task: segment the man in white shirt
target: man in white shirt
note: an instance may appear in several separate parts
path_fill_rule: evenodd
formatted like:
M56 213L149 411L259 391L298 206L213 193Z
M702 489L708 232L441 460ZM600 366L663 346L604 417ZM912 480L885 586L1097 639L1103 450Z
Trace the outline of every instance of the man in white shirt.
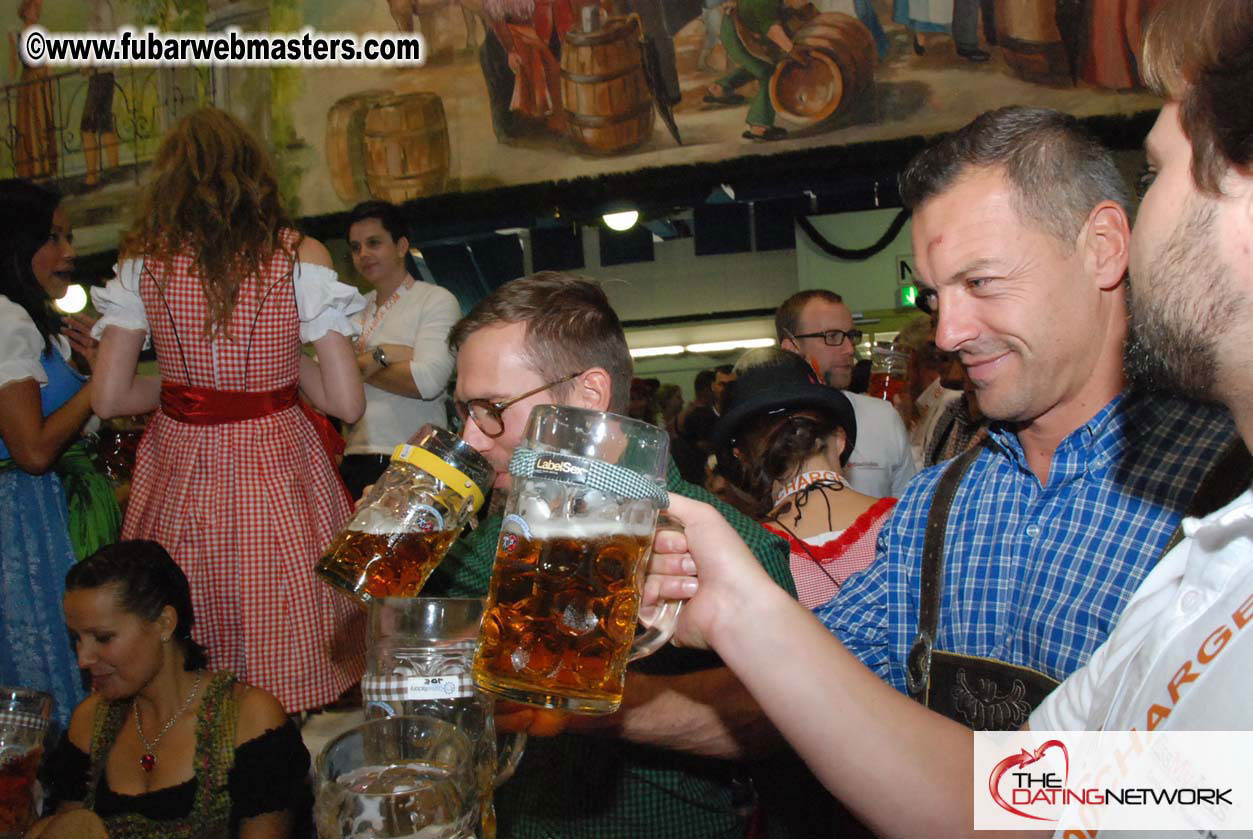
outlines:
M367 306L358 317L357 363L365 384L366 406L364 417L348 429L345 455L339 471L354 499L383 473L395 447L404 442L426 423L446 426L445 389L455 363L446 343L449 331L462 312L453 294L439 286L415 280L405 267L409 246L404 218L396 206L379 200L361 203L351 211L348 236L354 268L375 289L366 296Z
M1146 142L1148 168L1141 185L1147 187L1131 238L1131 331L1125 358L1130 379L1220 401L1231 411L1246 449L1253 450L1253 102L1253 5L1246 0L1172 0L1148 27L1143 62L1146 81L1168 100ZM697 593L682 611L677 641L716 649L830 791L856 811L877 834L989 837L972 832L972 753L970 732L886 687L784 596L765 593L750 558L704 508L674 497L669 512L686 526L686 535L659 534L654 546L653 574L679 575L697 569L698 581L651 576L648 590L674 596ZM1224 489L1244 492L1211 516L1183 521L1184 539L1145 577L1106 642L1034 711L1027 726L1039 730L1253 730L1253 495L1246 463ZM742 604L732 621L718 621L724 603Z
M845 469L845 475L852 489L873 497L899 497L917 469L904 425L892 403L847 391L855 359L855 348L863 333L854 329L851 311L838 294L826 290L812 289L793 294L779 306L775 314L776 335L781 348L807 358L829 386L842 390L854 407L858 430L856 444Z
M1151 184L1141 204L1132 239L1131 331L1125 357L1129 378L1145 385L1227 405L1247 446L1253 451L1253 229L1253 63L1253 7L1245 0L1216 0L1189 7L1177 2L1155 22L1146 41L1145 80L1168 100L1145 143L1148 163L1143 186ZM1029 725L1040 729L1253 730L1253 706L1248 697L1253 681L1253 500L1244 465L1245 491L1227 506L1204 518L1184 521L1185 539L1144 579L1108 641L1032 714ZM1172 24L1200 32L1180 51L1167 42Z

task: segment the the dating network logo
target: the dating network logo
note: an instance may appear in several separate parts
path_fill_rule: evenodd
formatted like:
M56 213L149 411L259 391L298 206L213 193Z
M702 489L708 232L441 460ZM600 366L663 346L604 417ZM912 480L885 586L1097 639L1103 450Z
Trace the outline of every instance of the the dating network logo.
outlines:
M1070 765L1069 753L1065 744L1056 738L1041 743L1033 752L1023 748L1019 753L1009 755L994 766L989 778L989 791L997 805L1012 814L1033 820L1056 821L1055 806L1060 803L1067 787ZM1062 772L1032 771L1028 768L1040 762L1049 751L1054 749L1059 750L1062 763ZM1047 815L1025 811L1019 807L1039 807L1046 804L1051 814ZM1003 791L1009 791L1008 801Z

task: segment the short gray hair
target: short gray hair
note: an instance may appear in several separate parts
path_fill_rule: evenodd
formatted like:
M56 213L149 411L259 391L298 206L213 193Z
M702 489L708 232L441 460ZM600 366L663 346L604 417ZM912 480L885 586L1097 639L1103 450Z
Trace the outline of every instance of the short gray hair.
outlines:
M1092 209L1103 201L1113 201L1130 215L1131 203L1127 187L1109 151L1095 139L1070 115L1044 108L1013 106L983 113L966 126L946 136L914 158L900 177L900 194L906 206L914 209L946 190L970 168L1000 169L1014 189L1014 206L1022 219L1034 221L1045 231L1072 247Z

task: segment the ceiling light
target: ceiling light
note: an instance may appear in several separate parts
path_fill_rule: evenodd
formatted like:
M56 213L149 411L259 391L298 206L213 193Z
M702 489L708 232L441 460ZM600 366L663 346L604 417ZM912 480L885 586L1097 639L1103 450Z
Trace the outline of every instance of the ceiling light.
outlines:
M601 218L609 228L616 231L625 231L631 229L637 222L639 218L639 211L633 209L606 213Z
M690 353L714 353L740 349L770 347L775 345L775 338L757 338L755 339L744 339L692 344L686 346L686 351Z
M680 345L669 345L667 346L660 346L631 349L630 354L632 358L643 358L670 355L676 355L684 353L684 347Z
M80 312L85 308L87 301L87 293L81 285L73 284L68 286L66 293L63 297L55 301L55 306L61 313L72 314Z

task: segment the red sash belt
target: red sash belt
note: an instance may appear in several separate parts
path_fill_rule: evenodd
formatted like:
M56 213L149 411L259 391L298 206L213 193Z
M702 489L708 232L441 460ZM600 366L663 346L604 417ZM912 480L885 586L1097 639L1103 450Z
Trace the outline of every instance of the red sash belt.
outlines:
M294 383L278 390L267 392L230 391L162 383L160 403L163 412L177 421L197 425L213 425L238 422L263 417L294 406L298 403L298 384Z
M271 392L228 391L163 383L161 388L160 405L163 412L177 421L197 425L217 425L259 418L296 406L300 408L312 426L333 467L344 450L344 440L328 418L312 408L298 397L298 382ZM351 506L354 500L339 478L338 471L332 469Z

